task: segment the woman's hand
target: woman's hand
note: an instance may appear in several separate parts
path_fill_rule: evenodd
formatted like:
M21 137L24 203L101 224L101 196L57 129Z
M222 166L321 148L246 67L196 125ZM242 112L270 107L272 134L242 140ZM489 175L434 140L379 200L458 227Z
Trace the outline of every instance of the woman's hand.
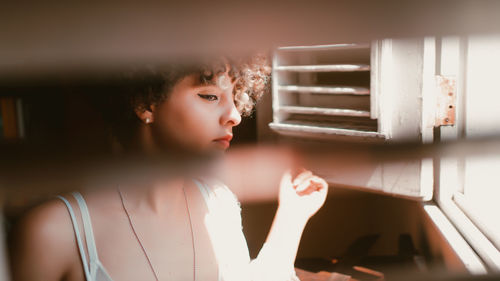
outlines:
M295 177L288 171L284 173L281 180L279 192L279 207L277 211L269 234L264 245L254 263L257 268L256 272L260 272L269 280L295 280L294 265L298 248L302 234L309 218L317 212L325 202L328 186L326 182L321 178L314 175L309 171L304 170Z
M289 213L295 217L308 219L320 209L324 203L328 192L328 185L325 180L315 175L310 171L306 170L302 170L294 179L290 171L285 172L281 180L280 187L279 204L281 211Z

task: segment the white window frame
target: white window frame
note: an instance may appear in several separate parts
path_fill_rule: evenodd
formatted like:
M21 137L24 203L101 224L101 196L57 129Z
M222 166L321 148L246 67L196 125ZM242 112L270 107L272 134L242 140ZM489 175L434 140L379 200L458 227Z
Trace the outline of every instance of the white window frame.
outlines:
M417 41L393 39L386 39L373 42L371 49L371 117L378 120L378 129L388 140L415 140L416 136L411 134L404 123L402 127L399 120L417 119L421 141L425 143L433 143L435 138L437 91L436 81L438 76L453 77L457 82L457 97L462 97L465 81L463 59L464 46L461 38L455 37L427 37ZM421 197L410 196L410 198L425 202L423 206L424 211L437 227L445 239L469 272L475 274L482 274L500 269L500 259L496 248L466 215L453 198L453 194L460 189L459 175L462 171L460 161L447 157L433 163L433 159L425 159L420 163L419 180ZM462 127L463 117L460 112L463 108L463 99L457 98L456 107L456 115L455 126L443 126L438 129L442 141L456 140ZM415 104L401 102L401 93L413 98L418 94L421 107L415 108ZM422 80L408 86L410 93L404 93L406 81L399 81L400 77L404 79L411 77ZM401 74L408 62L416 68L415 64L421 63L421 70L413 69ZM386 170L389 175L403 172L396 164L392 172L390 167L379 167ZM384 193L401 196L392 190L380 190ZM414 91L421 86L420 93ZM417 125L412 123L411 130ZM416 48L412 44L416 44L420 47ZM329 182L335 184L335 179ZM409 62L407 55L410 54ZM435 178L439 181L434 183Z
M426 40L422 38L415 39L384 39L371 42L371 81L370 85L371 97L371 104L370 113L372 118L376 118L378 123L378 134L383 135L386 141L415 141L426 135L422 141L432 140L432 125L428 128L422 125L424 121L422 119L425 108L424 90L423 85L425 81L423 65L427 65L424 61L424 52L428 52ZM419 201L428 201L432 199L433 189L433 172L432 159L426 159L409 162L387 163L381 163L360 172L365 173L366 177L352 177L352 175L331 175L327 172L321 175L331 184L341 184L345 186L350 186L364 190ZM267 123L259 126L259 131L263 134L271 135L274 141L280 141L281 135L268 133ZM280 105L275 92L272 101L272 118L276 118L276 109ZM364 139L354 136L347 136L346 141L371 141L370 138ZM309 132L297 130L292 136L307 137ZM258 116L265 116L262 112L267 111L262 109ZM274 80L273 88L277 86L278 81ZM268 120L272 122L270 118L260 118L260 120ZM430 134L422 131L424 127ZM263 106L261 102L260 108L265 107L265 101Z
M500 253L493 243L488 239L469 217L461 206L456 194L463 190L464 183L463 180L464 169L462 160L456 158L448 157L440 159L439 164L439 181L436 187L435 202L440 209L455 226L457 231L461 234L474 251L473 253L465 253L459 249L455 249L456 252L464 262L469 270L474 273L491 271L496 272L500 272ZM464 129L464 99L466 78L465 65L466 39L458 37L443 37L437 44L437 63L436 74L456 77L457 81L456 126L447 126L439 128L440 132L441 141L457 141Z

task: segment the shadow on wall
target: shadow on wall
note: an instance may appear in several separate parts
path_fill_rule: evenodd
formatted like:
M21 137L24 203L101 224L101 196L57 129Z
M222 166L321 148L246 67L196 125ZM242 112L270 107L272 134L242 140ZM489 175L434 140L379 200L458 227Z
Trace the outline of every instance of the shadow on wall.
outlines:
M420 221L419 203L414 201L342 188L332 188L329 197L321 210L309 221L302 238L297 258L332 258L342 256L356 239L363 236L378 234L378 238L367 254L372 255L393 255L398 252L398 239L401 234L410 234L417 249L426 248L422 243L422 231ZM277 205L276 203L260 203L242 205L243 229L247 238L250 253L252 258L256 257L269 231Z

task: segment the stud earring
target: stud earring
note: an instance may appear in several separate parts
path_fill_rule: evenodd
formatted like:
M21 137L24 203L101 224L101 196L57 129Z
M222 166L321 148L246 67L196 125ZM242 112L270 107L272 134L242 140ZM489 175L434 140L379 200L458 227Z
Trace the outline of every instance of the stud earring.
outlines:
M151 122L150 118L146 118L145 121L146 124L149 124Z

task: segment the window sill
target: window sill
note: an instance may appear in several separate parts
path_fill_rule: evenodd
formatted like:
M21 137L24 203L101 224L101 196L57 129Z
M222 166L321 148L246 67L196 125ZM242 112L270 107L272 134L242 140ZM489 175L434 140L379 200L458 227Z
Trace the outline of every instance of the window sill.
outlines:
M445 213L455 213L455 217L458 215L457 210L448 207L443 208L447 210L445 211L433 203L424 203L423 206L424 213L436 228L439 233L441 242L447 244L440 247L446 247L451 249L454 256L459 259L467 271L472 274L488 274L487 268L471 246L464 238L460 232L455 227Z

